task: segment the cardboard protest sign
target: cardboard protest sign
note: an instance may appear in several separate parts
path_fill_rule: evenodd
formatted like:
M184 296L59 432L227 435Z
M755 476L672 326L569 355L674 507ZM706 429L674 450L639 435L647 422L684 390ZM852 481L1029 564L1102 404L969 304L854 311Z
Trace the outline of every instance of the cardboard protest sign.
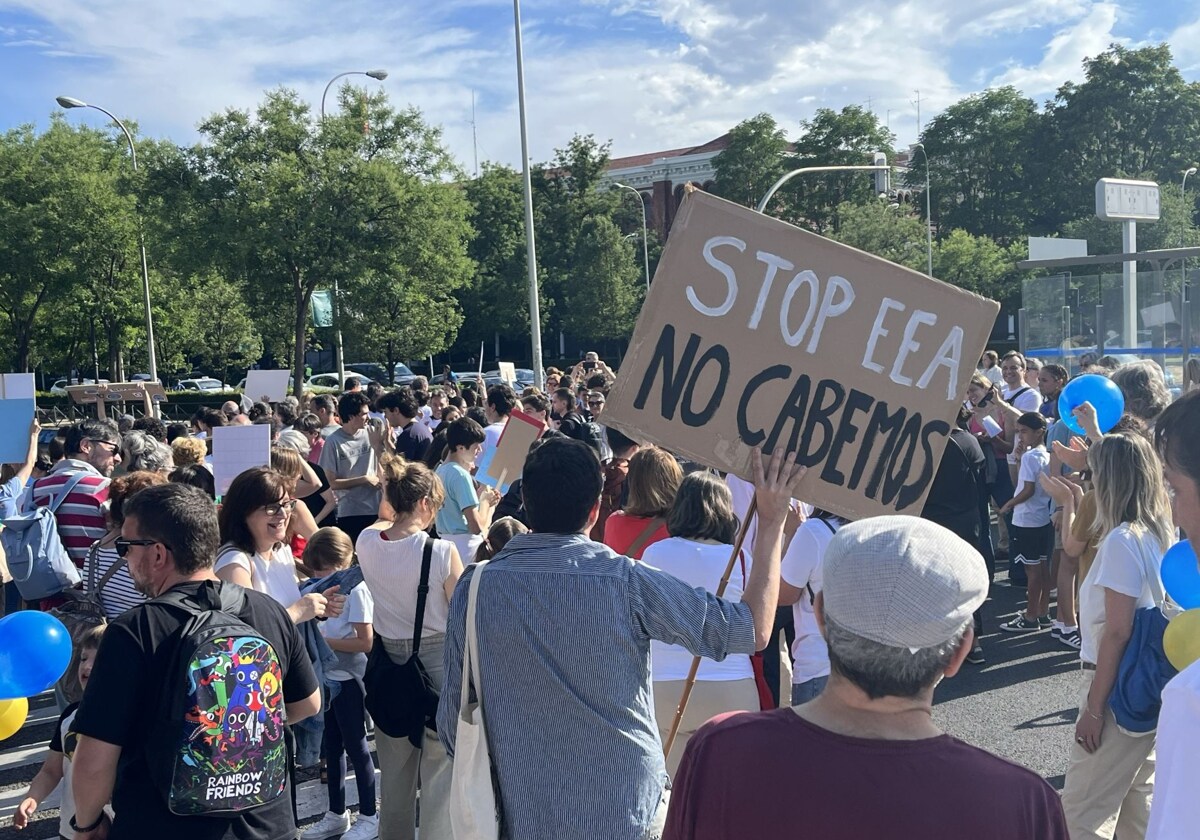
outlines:
M542 434L545 427L540 421L523 412L513 409L494 449L485 450L481 455L476 471L475 479L480 483L494 488L503 493L507 492L512 482L521 477L525 460L532 445Z
M285 399L290 381L291 372L287 370L248 370L243 394L253 400L260 400L265 397L267 402L279 402Z
M270 466L271 429L270 425L256 424L255 425L214 427L211 431L213 443L212 463L217 497L224 496L235 478L247 469Z
M604 415L604 423L707 465L749 479L751 447L797 451L808 472L800 489L803 500L852 518L889 513L918 514L943 453L947 437L999 308L997 303L699 191L688 196L680 210Z
M499 362L498 364L500 377L501 381L515 387L517 382L516 375L515 363L509 362Z
M30 427L36 412L34 373L7 373L0 375L0 463L24 463L28 451L30 440Z

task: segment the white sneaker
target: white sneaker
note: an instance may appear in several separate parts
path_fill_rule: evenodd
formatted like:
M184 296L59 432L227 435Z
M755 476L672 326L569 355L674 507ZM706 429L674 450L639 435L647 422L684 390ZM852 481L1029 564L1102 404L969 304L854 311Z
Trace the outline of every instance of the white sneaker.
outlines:
M368 816L359 816L350 830L343 836L342 840L375 840L378 838L379 824L379 819L378 814Z
M322 840L344 834L351 826L349 811L345 811L340 814L336 814L332 812L326 812L320 821L311 826L301 834L301 840Z

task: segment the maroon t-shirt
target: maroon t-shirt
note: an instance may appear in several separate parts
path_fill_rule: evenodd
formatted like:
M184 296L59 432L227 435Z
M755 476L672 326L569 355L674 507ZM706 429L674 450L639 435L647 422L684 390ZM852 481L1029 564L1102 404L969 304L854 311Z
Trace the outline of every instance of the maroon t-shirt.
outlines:
M803 840L863 840L867 838L896 838L928 840L1012 840L1018 838L1069 840L1059 797L1052 787L1034 772L946 735L914 741L885 741L836 735L802 719L790 707L758 713L730 713L713 718L689 740L672 790L664 840Z

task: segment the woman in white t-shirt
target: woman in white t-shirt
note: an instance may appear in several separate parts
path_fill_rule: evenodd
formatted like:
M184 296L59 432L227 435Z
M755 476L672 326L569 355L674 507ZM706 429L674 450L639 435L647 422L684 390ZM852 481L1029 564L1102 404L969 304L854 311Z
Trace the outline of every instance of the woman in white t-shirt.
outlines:
M667 518L668 538L648 546L642 556L643 563L665 571L693 586L715 592L727 566L739 526L728 487L713 474L697 472L683 478ZM720 662L703 659L666 768L674 775L689 738L707 720L720 713L738 710L757 711L760 707L750 656L733 655ZM656 717L661 737L665 743L693 657L684 647L651 641L652 673ZM723 598L734 601L741 600L746 572L744 563L735 566Z
M830 672L828 649L815 618L813 600L822 587L822 567L824 554L833 535L847 520L817 508L795 533L781 562L781 572L779 602L781 606L792 605L796 637L792 648L793 668L791 705L795 706L805 703L819 695L825 686Z
M311 619L340 615L345 603L345 595L312 593L300 596L296 565L287 540L288 525L296 502L291 495L291 487L281 474L269 468L261 467L247 470L236 477L224 497L218 517L222 542L213 568L218 578L267 594L286 608L293 621L298 624Z
M384 497L395 518L378 522L362 531L356 543L356 553L373 600L373 629L390 658L399 665L407 661L412 653L420 572L429 529L446 497L441 481L428 467L396 457L383 459ZM420 790L420 837L449 840L450 760L436 732L426 730L422 749L415 748L407 738L392 738L376 727L375 741L381 774L380 838L412 837L415 824L418 785ZM443 654L450 599L464 567L454 543L440 539L433 540L419 656L435 686L440 686L443 679Z
M1164 687L1158 730L1159 735L1154 796L1147 836L1148 840L1191 840L1200 825L1200 799L1197 795L1197 781L1200 776L1200 663L1200 659L1185 668ZM1196 433L1200 426L1200 393L1191 391L1167 408L1155 423L1156 446L1164 464L1164 474L1173 495L1175 521L1191 538L1194 547L1200 537L1200 440Z
M1080 588L1079 613L1082 636L1081 661L1083 671L1075 736L1061 801L1072 838L1112 836L1113 826L1121 838L1142 838L1147 828L1155 765L1155 733L1135 735L1118 726L1108 703L1131 634L1136 610L1153 606L1162 586L1159 569L1163 551L1173 540L1170 505L1165 488L1163 470L1149 442L1137 434L1107 434L1088 451L1088 462L1093 474L1097 504L1094 532L1103 535L1096 558Z

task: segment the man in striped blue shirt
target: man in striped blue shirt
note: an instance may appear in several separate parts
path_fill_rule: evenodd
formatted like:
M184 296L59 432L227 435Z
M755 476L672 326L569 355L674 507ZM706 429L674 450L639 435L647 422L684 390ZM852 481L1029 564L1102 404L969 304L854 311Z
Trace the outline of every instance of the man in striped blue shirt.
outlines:
M487 733L503 812L502 836L515 840L647 840L661 836L668 780L654 713L650 674L650 639L682 645L694 653L719 661L729 654L747 655L765 646L775 617L783 523L804 470L777 452L765 470L758 452L753 456L759 526L750 575L741 603L730 602L618 554L586 537L597 516L602 484L600 465L591 449L575 440L551 439L532 451L524 467L522 493L532 533L515 536L489 565L478 594L476 623ZM464 574L450 604L438 729L448 752L453 756L460 696L467 596L472 567Z

